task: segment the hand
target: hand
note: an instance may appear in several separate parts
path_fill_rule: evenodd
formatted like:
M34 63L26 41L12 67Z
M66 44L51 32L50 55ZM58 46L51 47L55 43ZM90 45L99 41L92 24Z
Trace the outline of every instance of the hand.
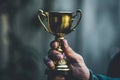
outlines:
M69 59L70 63L70 65L69 65L72 72L73 80L77 79L78 80L89 80L90 74L89 70L86 65L84 61L82 56L73 51L70 47L67 42L68 41L64 39L62 40L63 50L64 52L66 57ZM54 41L51 43L51 48L49 52L48 53L48 58L45 58L45 63L50 69L54 69L55 67L54 62L53 64L53 60L56 60L63 59L63 56L60 52L56 50L58 46L58 42Z

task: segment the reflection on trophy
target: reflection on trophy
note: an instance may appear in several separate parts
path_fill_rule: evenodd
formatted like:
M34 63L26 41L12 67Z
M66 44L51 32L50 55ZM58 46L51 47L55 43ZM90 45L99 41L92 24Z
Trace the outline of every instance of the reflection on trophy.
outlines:
M41 23L45 30L55 36L55 40L59 42L59 46L57 50L61 52L61 54L65 55L64 54L64 53L62 49L62 47L61 40L65 38L64 37L65 35L70 33L70 32L74 31L78 24L79 24L80 20L81 20L82 14L80 9L76 10L77 11L72 13L72 12L59 11L57 12L44 12L43 10L39 9L38 13L38 17ZM47 71L52 73L49 74L53 75L51 74L53 73L61 75L63 75L62 72L66 72L65 73L70 71L69 64L66 59L61 59L63 60L54 61L55 66L56 67L52 70ZM44 24L43 20L46 20L47 22L47 24ZM53 79L56 80L58 79ZM78 20L75 20L76 19Z

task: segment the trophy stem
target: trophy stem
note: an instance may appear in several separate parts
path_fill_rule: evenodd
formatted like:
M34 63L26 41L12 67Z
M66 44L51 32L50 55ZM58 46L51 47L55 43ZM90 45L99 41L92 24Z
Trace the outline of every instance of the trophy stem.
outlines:
M64 37L60 37L56 36L55 39L59 44L58 48L57 48L60 53L61 51L62 55L63 53L62 47L61 40L64 39Z
M61 71L69 71L70 70L67 62L65 59L65 56L62 48L62 44L61 40L64 39L64 36L60 37L56 36L55 39L57 42L58 40L59 45L57 49L64 57L64 58L55 62L56 67L55 65L56 70Z

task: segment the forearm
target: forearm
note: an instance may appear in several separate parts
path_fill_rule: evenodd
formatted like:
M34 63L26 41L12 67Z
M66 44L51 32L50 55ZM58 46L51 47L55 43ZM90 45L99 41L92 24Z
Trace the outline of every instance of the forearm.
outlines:
M120 78L114 78L108 77L104 75L98 74L94 74L90 69L90 79L88 80L120 80Z

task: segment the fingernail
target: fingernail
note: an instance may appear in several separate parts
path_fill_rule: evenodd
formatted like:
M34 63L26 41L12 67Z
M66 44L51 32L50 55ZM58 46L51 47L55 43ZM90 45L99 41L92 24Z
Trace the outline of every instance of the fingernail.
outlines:
M52 47L55 48L59 47L58 46L58 44L59 43L56 42L52 43Z
M50 60L47 64L49 65L47 65L50 69L54 69L55 67L53 62L51 61Z
M63 59L63 55L62 54L58 54L57 56L58 60Z
M65 48L69 47L68 43L66 39L65 40L64 38L63 43L64 48Z

